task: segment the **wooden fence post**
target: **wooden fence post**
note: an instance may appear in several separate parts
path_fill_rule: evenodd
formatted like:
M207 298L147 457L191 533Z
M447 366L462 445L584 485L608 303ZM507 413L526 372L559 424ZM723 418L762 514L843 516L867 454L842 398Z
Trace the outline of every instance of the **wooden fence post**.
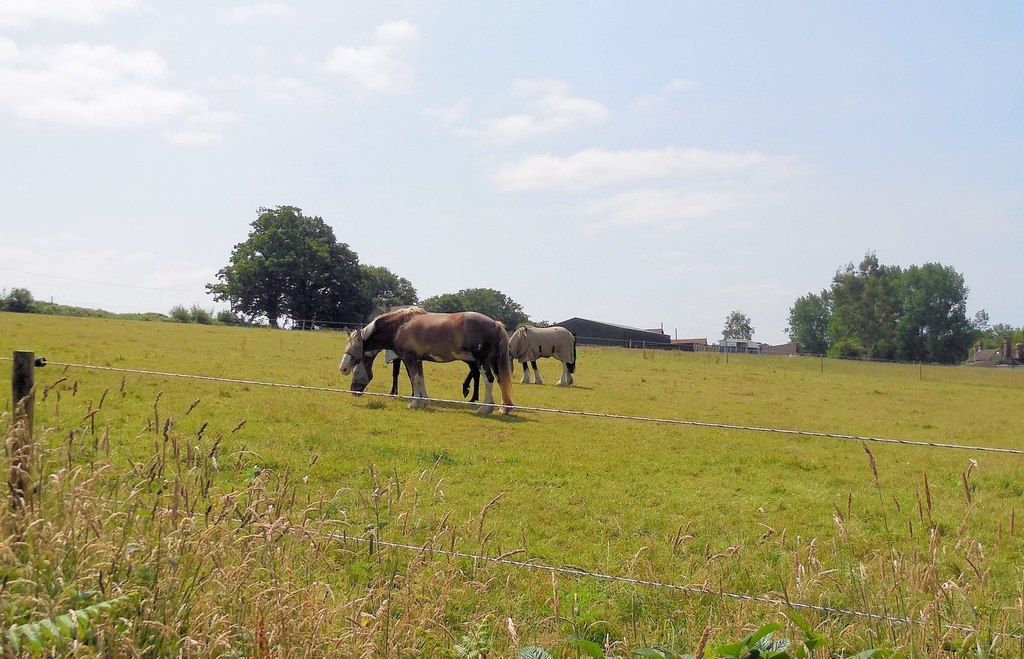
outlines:
M11 447L11 463L9 480L12 507L22 507L24 499L29 490L30 463L34 417L34 372L35 362L34 353L30 351L14 351L13 356L12 381L13 418L15 430Z
M15 423L24 418L28 436L31 437L34 418L34 353L30 351L14 351L13 356L12 383L12 397Z

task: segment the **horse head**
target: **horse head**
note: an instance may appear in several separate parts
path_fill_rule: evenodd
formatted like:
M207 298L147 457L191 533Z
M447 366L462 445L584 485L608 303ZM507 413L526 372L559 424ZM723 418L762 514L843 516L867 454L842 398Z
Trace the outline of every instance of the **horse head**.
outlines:
M530 339L527 326L523 326L514 331L509 339L509 349L510 357L513 361L525 355L530 346Z
M377 350L364 353L362 358L352 369L352 380L349 388L354 392L363 392L373 377L372 367L375 359L380 351Z
M341 374L346 376L353 372L353 369L362 362L364 356L362 331L359 328L350 333L339 367Z

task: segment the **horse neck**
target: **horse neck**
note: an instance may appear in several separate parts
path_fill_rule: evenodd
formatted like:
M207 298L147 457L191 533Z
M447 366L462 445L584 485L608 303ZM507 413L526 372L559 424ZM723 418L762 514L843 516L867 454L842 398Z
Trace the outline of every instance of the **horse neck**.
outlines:
M378 317L374 322L374 329L371 335L364 339L364 351L387 349L394 349L394 343L395 335L399 327L410 318L407 314L397 316L392 318Z

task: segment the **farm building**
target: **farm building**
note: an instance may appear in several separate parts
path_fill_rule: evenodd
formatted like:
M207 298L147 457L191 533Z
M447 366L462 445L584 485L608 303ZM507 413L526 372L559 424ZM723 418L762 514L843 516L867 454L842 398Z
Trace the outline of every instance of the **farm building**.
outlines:
M788 343L774 346L762 345L761 350L761 354L786 355L795 355L800 354L800 344L795 342Z
M740 353L753 354L761 354L761 343L746 339L736 339L730 338L720 340L716 347L718 352Z
M706 337L703 338L671 339L671 347L675 349L689 352L702 351L706 351L708 348L708 342Z
M1009 338L1004 338L1002 347L994 349L985 349L979 344L967 365L979 367L1011 367L1024 366L1024 343L1016 343L1015 350L1011 350L1011 342Z
M579 345L595 345L633 347L653 346L671 348L671 340L669 336L658 330L647 330L575 317L570 319L556 323L554 325L566 328L574 334Z

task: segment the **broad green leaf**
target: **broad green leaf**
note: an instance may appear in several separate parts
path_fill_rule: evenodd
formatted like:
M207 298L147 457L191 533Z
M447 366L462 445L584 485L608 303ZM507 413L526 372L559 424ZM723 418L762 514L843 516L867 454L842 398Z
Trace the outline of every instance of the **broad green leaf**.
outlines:
M762 639L775 631L783 628L782 623L770 623L763 626L751 634L748 638L745 643L748 647L752 646Z
M601 646L589 640L580 638L574 638L570 640L571 644L589 655L595 659L606 659Z

